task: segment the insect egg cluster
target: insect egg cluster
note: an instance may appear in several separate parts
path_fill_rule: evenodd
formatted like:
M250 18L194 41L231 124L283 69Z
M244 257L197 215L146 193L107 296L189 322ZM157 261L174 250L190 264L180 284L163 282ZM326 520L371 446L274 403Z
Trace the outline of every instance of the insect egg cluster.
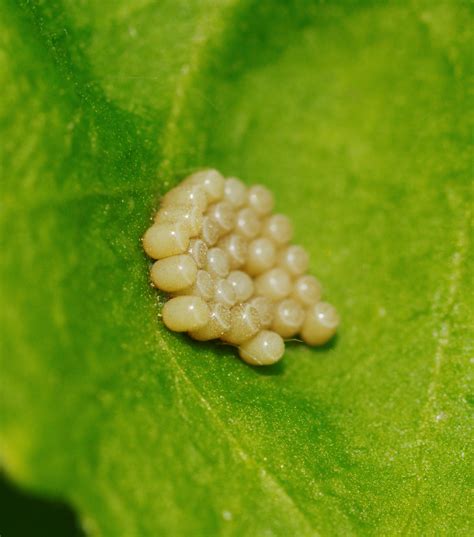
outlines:
M201 341L216 339L238 347L240 357L251 365L265 365L274 363L282 358L285 348L284 340L298 336L308 345L322 345L335 334L340 319L333 305L321 301L321 286L316 278L308 274L309 256L302 246L290 244L293 234L292 224L286 216L272 213L274 202L272 193L262 185L246 186L237 178L224 178L217 170L204 170L189 176L164 196L153 223L143 237L143 249L155 261L151 268L151 279L154 286L170 295L162 310L163 323L172 331L188 333L193 339Z

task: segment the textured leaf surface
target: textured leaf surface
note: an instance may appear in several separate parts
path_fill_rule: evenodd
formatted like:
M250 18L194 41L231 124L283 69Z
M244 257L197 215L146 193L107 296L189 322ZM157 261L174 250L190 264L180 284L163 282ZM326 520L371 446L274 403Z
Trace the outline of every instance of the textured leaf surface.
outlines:
M469 512L472 443L472 333L470 231L470 160L469 73L472 69L472 10L465 2L420 2L186 1L114 0L19 2L4 0L1 5L2 136L1 267L1 370L2 378L1 463L12 477L29 488L71 500L90 535L466 535L473 532ZM340 308L344 324L335 343L320 351L291 343L284 362L264 371L245 366L226 346L200 345L165 331L158 321L159 301L147 282L147 262L138 242L160 195L191 169L210 165L248 181L268 184L277 196L277 208L294 218L297 240L312 252L312 271L325 283L327 297Z

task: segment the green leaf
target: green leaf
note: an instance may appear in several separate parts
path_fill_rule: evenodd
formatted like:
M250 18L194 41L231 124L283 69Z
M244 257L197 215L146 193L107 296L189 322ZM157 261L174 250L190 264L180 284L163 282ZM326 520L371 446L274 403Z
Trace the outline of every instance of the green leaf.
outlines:
M470 240L472 102L468 91L472 70L472 8L462 1L349 2L173 0L3 1L1 5L2 138L1 265L1 464L14 480L33 490L67 499L76 507L88 534L110 536L203 535L467 535L473 532L469 508L472 403L472 258ZM263 371L246 366L229 347L199 344L164 330L158 318L160 300L148 284L148 266L139 241L160 195L189 171L206 165L273 188L279 209L294 219L297 240L312 252L312 270L325 284L327 298L338 306L344 322L336 342L320 351L290 343L283 363Z

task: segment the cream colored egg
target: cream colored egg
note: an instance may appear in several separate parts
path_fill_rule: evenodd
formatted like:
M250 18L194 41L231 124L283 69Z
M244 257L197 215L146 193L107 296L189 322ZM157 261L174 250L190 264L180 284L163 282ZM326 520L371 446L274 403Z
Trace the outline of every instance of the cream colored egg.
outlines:
M162 224L153 224L145 233L143 239L143 247L147 255L155 259L159 259L179 254L184 253L188 247L189 243L189 233L185 225L181 223L164 223Z
M230 177L225 181L224 188L224 197L225 201L230 202L235 209L240 208L246 204L247 198L247 188L242 181L234 177Z
M273 302L269 298L262 296L255 296L249 300L249 303L257 309L261 322L261 327L266 328L270 327L273 321L275 306Z
M214 290L214 301L225 305L231 307L235 305L237 300L235 292L233 287L231 283L225 279L221 278L215 281Z
M320 282L312 275L303 275L296 279L296 280L293 284L293 288L291 296L305 306L309 306L318 302L321 300L322 290Z
M163 307L162 316L164 324L171 330L177 332L194 331L204 326L209 322L210 316L210 312L206 303L202 298L194 296L181 296L169 299Z
M321 285L317 279L306 273L309 265L309 253L301 246L289 244L293 236L293 227L289 218L281 214L272 214L275 199L269 189L261 185L247 186L235 177L224 178L217 170L208 169L195 172L163 196L160 209L155 216L154 223L145 233L142 240L145 252L156 261L151 268L150 275L154 286L170 294L172 298L163 306L163 322L172 330L189 333L194 339L202 341L219 338L228 343L239 347L239 354L244 361L253 365L267 365L280 361L285 349L284 338L293 338L298 332L308 345L322 345L334 335L339 324L339 317L334 307L321 301Z
M210 203L218 201L223 198L224 190L224 178L216 169L207 169L196 172L184 180L184 184L194 184L201 185L204 189Z
M255 286L256 294L259 295L265 296L274 301L278 301L281 300L289 295L292 289L292 285L290 277L286 271L280 267L276 267L258 276L255 280Z
M249 240L255 238L260 232L262 224L258 215L253 209L246 207L238 211L236 218L235 232L242 235L245 238Z
M187 254L183 254L165 258L155 262L151 269L151 280L156 287L166 292L173 292L181 290L194 284L197 274L197 266L193 259Z
M239 346L239 355L248 364L258 366L275 364L283 357L285 350L285 345L281 336L273 331L263 330L253 337Z
M291 298L280 301L275 307L273 322L271 328L281 336L284 338L290 338L296 335L300 330L305 319L305 313L301 304L297 301Z
M201 341L207 341L213 339L220 338L224 333L230 329L231 323L231 312L229 307L221 303L215 303L211 305L210 312L210 320L206 325L198 329L199 330L190 331L189 334L192 338Z
M248 202L250 207L260 216L264 216L268 214L272 211L274 205L274 201L273 194L269 190L269 189L261 185L255 185L248 189Z
M217 247L214 247L208 250L206 268L211 275L216 278L224 278L228 276L229 272L229 262L227 254L222 249Z
M194 207L203 213L206 209L208 204L206 193L203 187L199 185L179 185L164 195L161 201L161 207L166 208L179 205L189 205Z
M234 210L231 204L225 201L221 201L208 207L206 215L213 219L218 225L220 230L220 235L223 235L231 231L234 227L236 215Z
M192 285L181 290L176 291L172 294L179 295L188 295L199 296L205 300L205 301L209 301L213 299L215 292L215 286L214 281L208 272L204 270L198 270L195 281Z
M196 264L198 268L204 268L207 262L207 258L208 248L206 244L203 240L198 238L194 239L191 239L187 252L192 257Z
M309 256L306 250L302 247L298 245L291 245L284 249L279 255L278 264L293 276L300 276L308 270L309 264Z
M179 222L185 225L189 233L190 237L195 237L201 230L203 219L203 214L198 208L190 205L177 205L163 208L158 211L155 217L155 223L175 223Z
M220 228L214 220L208 216L204 216L202 223L202 226L200 236L205 243L209 246L214 246L217 242L219 238L220 234Z
M236 295L237 302L244 302L250 298L254 292L254 285L253 281L248 274L242 271L231 271L227 279L233 287Z
M293 227L289 218L281 214L276 214L268 217L263 224L262 235L268 237L278 246L282 246L288 243L293 238Z
M247 254L247 258L244 269L250 276L255 276L272 268L276 262L276 249L274 244L270 239L263 237L252 240L248 245Z
M247 303L234 306L231 310L231 327L221 337L222 340L229 343L238 345L249 339L259 331L261 324L258 312L254 307Z
M304 341L309 345L323 345L333 337L336 332L340 322L339 316L335 308L331 304L324 302L318 302L310 307L306 313L306 317L301 330L301 335Z
M218 246L226 252L228 256L230 268L233 269L237 269L241 267L246 260L247 254L247 243L243 237L235 233L231 233L219 239Z

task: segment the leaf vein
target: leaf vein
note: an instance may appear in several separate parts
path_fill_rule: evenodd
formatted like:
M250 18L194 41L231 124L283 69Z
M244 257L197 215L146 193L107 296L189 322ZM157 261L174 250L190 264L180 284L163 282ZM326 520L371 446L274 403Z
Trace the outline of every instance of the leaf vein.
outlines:
M466 209L458 231L456 245L450 261L450 268L447 279L448 285L445 302L446 306L443 309L440 316L441 322L437 343L434 355L434 361L432 371L432 376L427 389L427 400L421 412L421 421L418 431L419 440L416 444L419 451L416 463L416 486L406 522L400 534L407 535L414 522L416 510L419 504L422 493L423 471L425 460L425 449L428 433L437 399L437 393L439 386L439 379L444 360L444 353L450 342L451 330L451 322L450 315L455 305L455 300L457 296L462 275L462 270L468 247L469 235L470 211ZM437 291L433 304L433 309L437 310L437 306L443 293Z
M159 344L162 348L171 358L176 370L194 395L197 400L208 413L213 420L217 428L221 430L230 445L243 463L252 464L259 472L260 477L264 480L269 488L274 492L293 514L297 516L305 530L305 535L313 537L317 537L319 534L312 526L306 515L297 504L276 476L255 459L250 456L241 445L236 437L229 432L225 424L206 398L204 397L199 389L187 374L176 358L174 353L165 340L158 338Z

